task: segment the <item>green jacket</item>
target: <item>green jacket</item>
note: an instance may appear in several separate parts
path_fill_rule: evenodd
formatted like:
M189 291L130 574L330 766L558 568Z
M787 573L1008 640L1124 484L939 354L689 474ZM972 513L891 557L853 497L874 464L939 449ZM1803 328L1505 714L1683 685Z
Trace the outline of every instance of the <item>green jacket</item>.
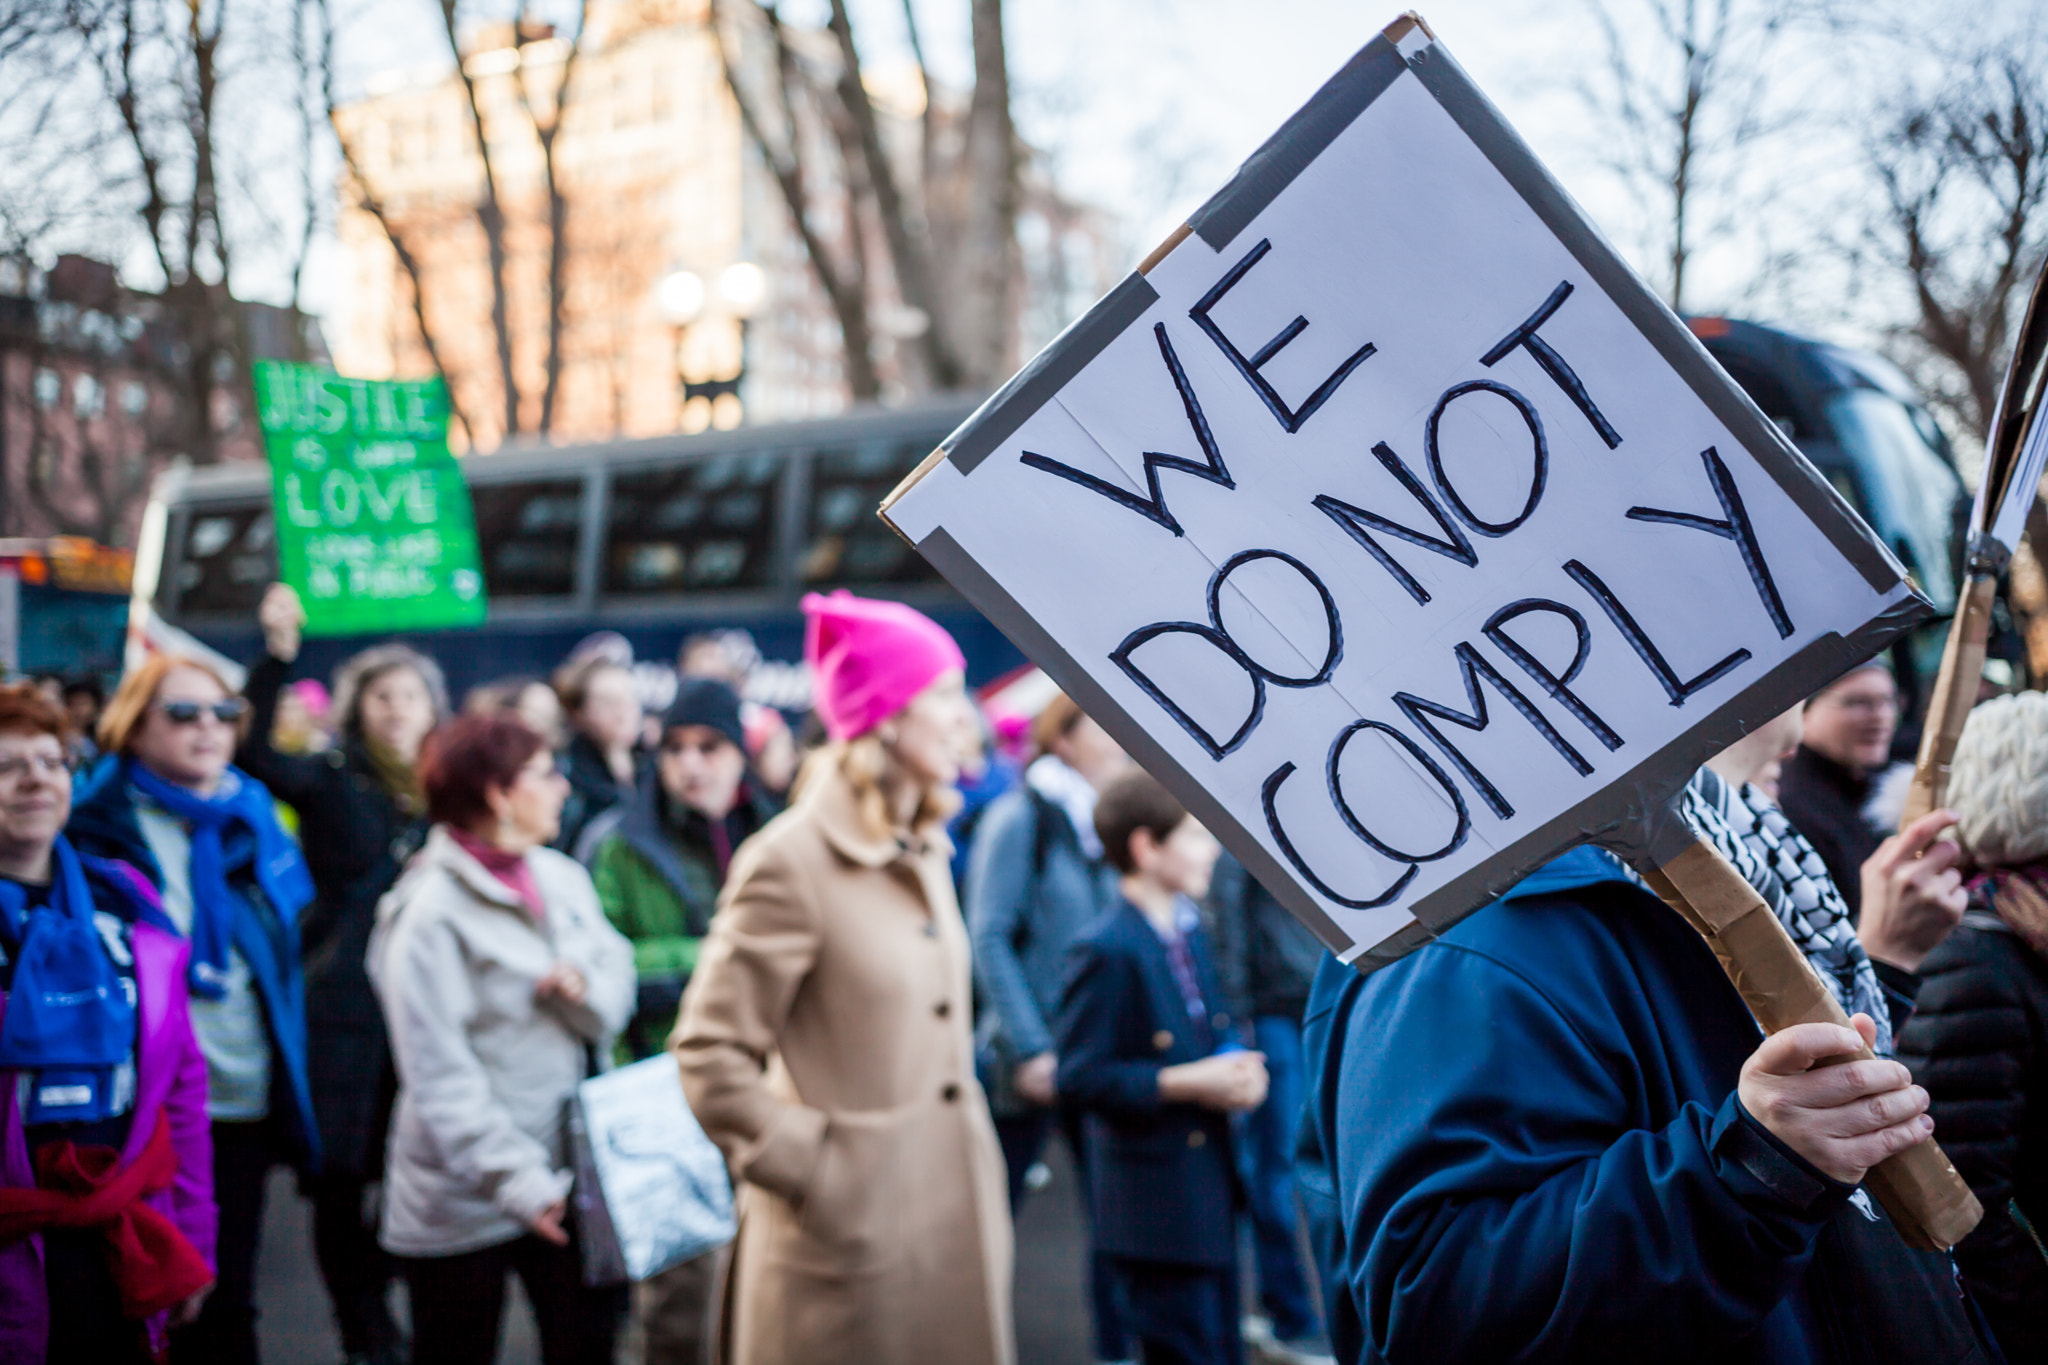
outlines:
M688 887L681 891L621 833L614 832L599 845L590 872L606 916L633 944L635 966L642 982L663 979L685 981L694 970L704 930L719 892L717 870L706 849L701 856L689 856L698 850L678 849L688 873Z
M772 817L775 809L748 788L716 832L705 818L694 813L673 821L659 787L651 787L610 817L614 827L600 838L589 860L592 879L608 920L633 944L639 1003L621 1043L635 1057L649 1057L663 1048L715 908L722 882L718 844L722 837L726 857Z

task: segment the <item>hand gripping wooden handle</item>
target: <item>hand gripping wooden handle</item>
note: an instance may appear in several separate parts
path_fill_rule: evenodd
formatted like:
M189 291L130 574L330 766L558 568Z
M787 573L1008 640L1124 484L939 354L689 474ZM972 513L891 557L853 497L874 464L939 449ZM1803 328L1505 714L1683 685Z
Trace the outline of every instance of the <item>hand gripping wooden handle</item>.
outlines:
M1996 587L1995 576L1974 574L1967 579L1958 604L1925 720L1913 778L1900 823L1901 828L1945 803L1952 761L1963 726L1976 702L1986 653Z
M1706 937L1721 965L1767 1034L1802 1022L1825 1022L1848 1026L1848 1017L1767 905L1713 845L1701 840L1644 876L1654 890ZM1892 1157L1868 1172L1863 1184L1883 1204L1905 1242L1921 1249L1948 1249L1961 1240L1982 1219L1981 1205L1931 1138ZM1831 1061L1859 1060L1873 1055L1865 1049Z

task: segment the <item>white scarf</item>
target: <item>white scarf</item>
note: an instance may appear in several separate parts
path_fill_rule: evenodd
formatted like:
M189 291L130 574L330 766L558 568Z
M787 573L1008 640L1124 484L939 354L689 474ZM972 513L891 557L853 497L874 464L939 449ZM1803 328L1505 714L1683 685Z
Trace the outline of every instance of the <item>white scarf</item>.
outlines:
M1026 770L1025 779L1028 786L1064 812L1073 826L1083 853L1090 862L1100 861L1105 850L1094 826L1094 813L1098 798L1096 790L1082 775L1050 752L1033 761Z

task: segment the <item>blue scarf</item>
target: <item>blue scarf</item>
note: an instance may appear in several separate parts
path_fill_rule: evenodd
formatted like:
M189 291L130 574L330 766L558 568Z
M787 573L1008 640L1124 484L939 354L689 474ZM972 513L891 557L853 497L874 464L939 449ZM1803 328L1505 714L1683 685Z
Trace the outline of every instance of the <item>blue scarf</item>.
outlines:
M298 845L278 821L271 796L261 783L230 766L212 797L206 796L164 780L133 760L124 760L124 778L141 794L190 827L191 854L189 874L193 906L189 987L195 995L217 1000L225 993L234 920L247 902L230 884L229 875L250 860L249 845L238 842L231 862L228 836L233 825L245 826L253 837L254 878L263 895L287 927L314 896L314 886Z
M21 886L0 880L0 936L15 963L4 1022L0 1022L0 1068L34 1073L25 1122L96 1121L122 1111L128 1099L116 1073L133 1058L136 1033L135 1007L94 921L94 905L79 857L67 840L58 837L53 850L57 873L48 905L30 911Z

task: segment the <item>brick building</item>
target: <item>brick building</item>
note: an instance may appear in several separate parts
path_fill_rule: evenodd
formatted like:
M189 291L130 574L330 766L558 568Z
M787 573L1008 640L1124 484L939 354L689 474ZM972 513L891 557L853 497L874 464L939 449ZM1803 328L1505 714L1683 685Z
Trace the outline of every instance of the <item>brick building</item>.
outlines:
M80 535L111 545L131 546L152 478L170 462L262 458L261 438L245 405L246 376L221 374L201 426L186 406L179 377L185 355L173 314L161 297L120 285L114 266L84 256L63 255L46 272L23 259L0 259L0 536ZM292 318L282 309L239 303L234 314L244 350L255 357L290 355ZM324 359L315 328L307 333L316 357Z

